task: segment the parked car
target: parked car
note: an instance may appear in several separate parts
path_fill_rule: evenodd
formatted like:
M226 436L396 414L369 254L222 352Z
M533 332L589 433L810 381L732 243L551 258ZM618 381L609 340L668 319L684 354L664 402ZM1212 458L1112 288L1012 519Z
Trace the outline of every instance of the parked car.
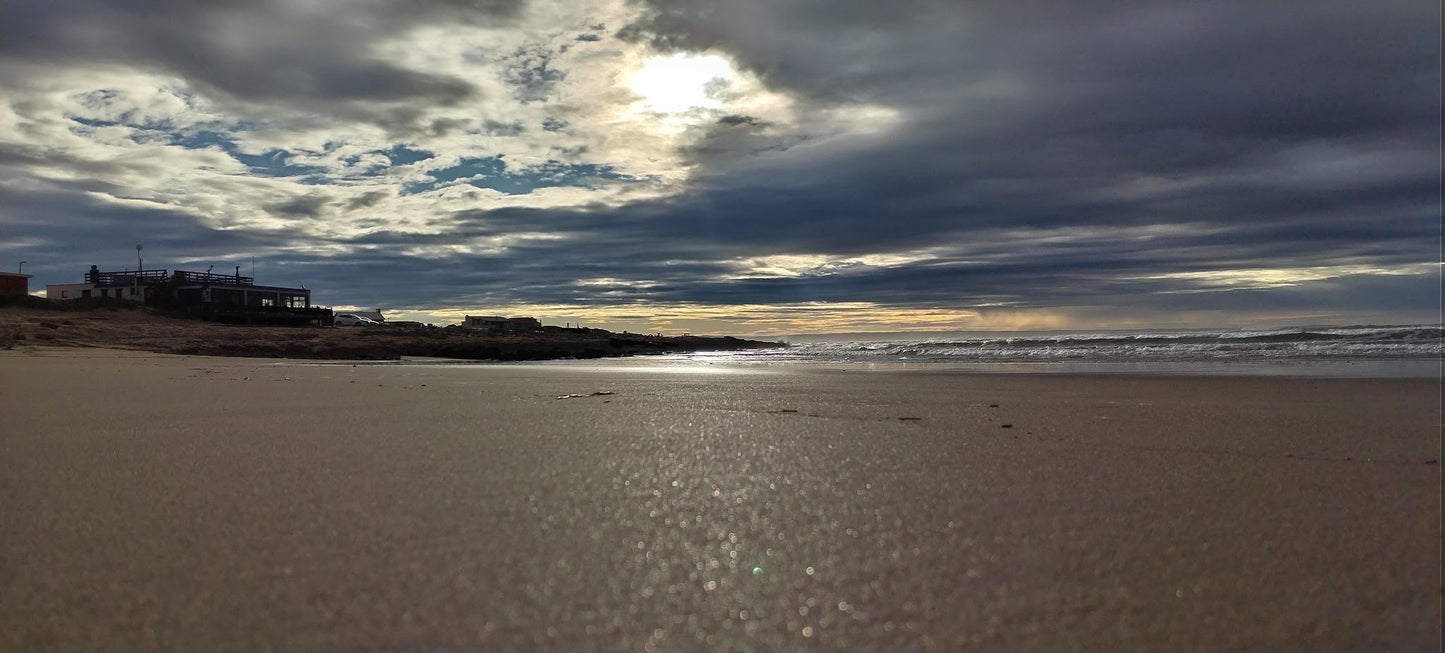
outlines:
M379 323L369 318L352 314L338 314L334 316L333 323L337 326L377 326Z

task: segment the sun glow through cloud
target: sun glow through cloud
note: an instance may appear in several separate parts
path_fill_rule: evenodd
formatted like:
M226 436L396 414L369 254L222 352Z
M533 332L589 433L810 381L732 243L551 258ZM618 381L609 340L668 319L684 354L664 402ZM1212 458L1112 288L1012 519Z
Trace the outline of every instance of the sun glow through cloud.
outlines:
M686 112L694 108L717 109L724 107L718 96L718 89L723 89L736 74L729 62L720 56L704 54L679 53L651 58L627 80L627 86L642 97L638 104L640 110L670 114Z

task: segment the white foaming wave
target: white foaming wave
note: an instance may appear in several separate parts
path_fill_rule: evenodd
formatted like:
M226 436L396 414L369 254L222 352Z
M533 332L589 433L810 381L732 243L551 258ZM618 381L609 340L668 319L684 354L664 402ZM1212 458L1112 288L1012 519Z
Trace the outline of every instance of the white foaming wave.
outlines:
M917 362L1096 361L1167 361L1214 360L1439 358L1443 352L1441 327L1414 325L1262 329L1242 330L1150 331L1126 333L1081 333L972 338L932 338L892 341L808 343L796 345L770 355L790 359L835 362L862 362L888 360Z

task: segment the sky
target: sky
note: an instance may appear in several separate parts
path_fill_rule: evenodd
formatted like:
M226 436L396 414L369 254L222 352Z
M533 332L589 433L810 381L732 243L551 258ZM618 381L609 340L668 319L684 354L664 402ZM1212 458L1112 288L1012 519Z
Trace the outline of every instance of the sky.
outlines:
M85 269L133 270L139 244L146 269L242 271L263 285L306 286L319 306L384 309L388 318L450 324L467 315L531 315L545 322L644 332L750 335L919 330L1015 330L1435 323L1441 318L1441 3L1418 0L1127 1L815 0L6 0L0 4L0 269L34 275L30 287L82 281Z

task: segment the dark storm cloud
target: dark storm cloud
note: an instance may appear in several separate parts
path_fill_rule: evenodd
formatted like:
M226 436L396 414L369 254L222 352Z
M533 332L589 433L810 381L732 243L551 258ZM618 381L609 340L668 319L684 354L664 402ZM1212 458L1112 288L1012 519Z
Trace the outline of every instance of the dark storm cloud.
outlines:
M840 100L876 102L906 111L910 134L958 147L984 147L983 154L1032 153L1037 160L1088 154L1088 163L1126 169L1146 165L1189 170L1193 164L1242 156L1266 144L1318 138L1395 134L1417 137L1436 123L1438 104L1438 8L1428 3L1395 1L1363 6L1353 2L1261 3L1237 2L1110 2L1038 3L870 2L715 3L671 1L655 3L656 15L622 30L626 36L676 48L717 48L731 53L772 83L819 102Z
M760 119L751 116L735 114L730 114L717 119L718 125L735 126L739 126L743 125L752 126L759 126L764 124Z
M1162 289L1136 278L1173 272L1343 264L1416 265L1434 261L1439 224L1439 8L1428 3L1083 2L1062 4L901 2L710 3L654 2L655 14L621 31L622 36L670 49L727 51L768 80L820 106L845 100L879 103L902 111L902 124L874 141L850 146L799 148L759 164L721 170L672 207L693 235L765 251L847 254L945 244L988 250L998 243L1017 262L1005 268L967 265L880 271L822 279L782 279L720 285L737 300L778 298L801 286L820 299L911 297L936 305L1005 296L1048 304L1133 286L1142 293ZM1029 242L1028 231L1086 227L1103 233L1154 226L1162 233L1145 245L1104 239L1080 244L1078 255L1066 256ZM725 132L695 149L698 161L725 160L748 143L729 144ZM664 233L684 224L658 220ZM1366 286L1338 286L1346 294Z
M135 244L142 244L146 268L175 268L179 258L211 260L218 266L240 264L235 252L255 250L275 241L269 234L211 228L198 223L190 216L178 211L158 210L150 206L122 206L98 201L84 193L35 192L22 190L8 192L0 209L0 243L16 238L17 234L41 234L25 242L27 270L44 283L81 283L84 270L93 264L104 270L134 269Z
M352 210L371 207L390 196L391 193L384 191L369 191L356 196L347 201L345 205L347 209Z
M519 123L506 123L490 120L483 121L483 132L490 136L500 136L505 137L522 135L526 130L525 126Z
M1394 0L1364 6L1343 0L1312 2L1129 2L1103 1L1058 3L809 1L712 3L706 0L657 0L654 16L623 29L621 35L672 48L725 50L774 83L810 97L876 100L926 113L974 120L1031 121L1048 115L1061 123L1032 123L1033 130L1048 135L1072 131L1078 123L1178 127L1195 121L1248 133L1356 131L1361 125L1387 125L1400 117L1428 115L1434 103L1417 92L1432 81L1438 9L1428 3ZM970 100L967 106L944 104L940 99ZM1018 85L1016 95L999 95L1010 84Z
M197 89L245 103L292 105L352 116L369 111L350 103L419 101L451 105L475 93L463 80L405 70L371 56L368 49L386 37L432 21L502 24L517 13L522 0L478 1L438 0L332 8L280 1L249 0L108 2L99 0L11 0L0 7L0 57L40 65L103 65L121 61L182 76ZM405 121L406 116L372 112L369 118Z
M1091 238L1076 235L1057 242L1028 242L997 232L976 231L968 255L890 267L848 266L790 278L736 278L740 269L710 260L720 256L742 257L768 253L741 243L728 247L725 230L700 227L659 234L665 222L634 211L605 220L568 211L508 210L457 215L457 230L444 235L375 234L352 242L368 249L367 261L379 250L408 246L444 245L457 239L497 236L541 229L570 236L567 242L517 246L496 257L459 257L437 260L416 270L415 284L430 276L472 275L475 285L456 277L458 291L473 300L495 303L529 302L604 305L621 297L679 303L876 302L883 305L914 308L963 307L980 302L1006 303L1016 307L1043 307L1092 302L1129 302L1151 293L1183 293L1200 288L1196 281L1160 278L1172 274L1284 265L1310 267L1324 254L1331 260L1356 260L1367 256L1379 262L1417 262L1418 252L1380 252L1378 233L1373 240L1359 240L1360 228L1323 229L1314 241L1291 240L1284 249L1269 231L1249 231L1122 238L1103 228ZM1248 297L1291 290L1213 292L1200 306L1212 306L1228 296ZM1415 228L1395 235L1401 243L1428 237L1433 227L1420 219ZM621 278L613 289L575 281L594 278ZM404 291L388 299L397 305L405 301ZM674 206L658 215L686 214ZM1169 305L1190 304L1176 297Z
M274 203L267 206L268 210L274 212L296 217L316 217L322 214L325 208L331 202L328 198L315 194L294 197L281 202Z
M514 87L513 96L519 101L525 103L543 101L551 95L556 84L565 78L566 73L552 66L554 51L550 46L540 43L534 43L517 49L505 63L504 80Z

